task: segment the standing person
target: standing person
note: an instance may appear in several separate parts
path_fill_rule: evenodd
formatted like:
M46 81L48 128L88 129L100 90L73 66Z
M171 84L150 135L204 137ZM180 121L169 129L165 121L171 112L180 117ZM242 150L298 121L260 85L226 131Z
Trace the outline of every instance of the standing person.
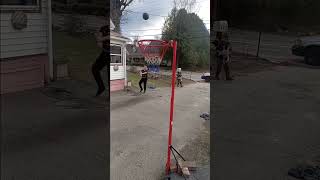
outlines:
M231 43L230 43L228 34L225 34L225 43L223 51L224 64L227 64L229 66L231 62L231 52L232 50Z
M216 39L213 43L216 47L216 48L217 68L215 76L216 79L219 80L219 75L222 69L222 65L223 66L226 74L226 80L233 80L230 75L230 66L229 68L230 60L230 56L231 46L228 40L228 39L223 40L223 33L221 32L217 32ZM227 35L226 37L228 37Z
M105 86L103 81L101 77L100 71L107 65L108 77L108 83L110 83L109 77L110 75L110 62L109 43L109 26L106 25L106 26L101 27L98 33L95 34L98 47L102 49L102 51L98 57L95 62L92 66L92 73L94 77L98 87L98 89L96 93L96 97L97 96L101 95L104 91L105 90Z
M145 94L146 90L148 77L148 66L147 68L146 64L140 72L140 74L141 78L139 82L140 92L144 91ZM142 82L144 84L144 88L142 88L142 84L141 86Z
M182 75L181 68L178 68L177 71L177 87L183 87L182 82Z

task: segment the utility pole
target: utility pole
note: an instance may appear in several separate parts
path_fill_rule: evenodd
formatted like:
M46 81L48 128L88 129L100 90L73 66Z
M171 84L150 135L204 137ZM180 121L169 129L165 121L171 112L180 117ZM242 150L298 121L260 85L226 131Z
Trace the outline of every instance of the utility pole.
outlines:
M215 37L214 34L215 36L213 25L214 27L214 22L217 21L218 11L217 13L218 7L218 0L211 0L211 5L210 10L212 14L211 16L210 23L210 40L211 38L210 42L214 42ZM214 67L215 56L214 45L211 43L210 44L210 76L213 76L214 69L213 65ZM212 84L214 83L209 83ZM211 88L213 88L212 86Z
M215 47L212 42L215 40L214 31L213 26L215 21L217 21L218 17L217 19L218 11L217 13L218 7L218 0L210 0L210 10L212 14L210 20L210 88L211 90L214 89L213 83L214 71L214 62L216 61L215 52ZM210 93L210 111L211 117L214 112L213 107L213 103L215 103L215 99L213 99L213 95L214 94ZM215 166L213 162L215 161L210 161L210 167L214 167ZM213 173L210 173L210 179L214 179ZM213 129L213 123L210 124L210 129ZM212 135L209 139L213 139Z
M210 89L213 90L214 88L213 84L214 70L214 61L216 60L215 55L214 45L212 43L214 40L215 39L213 31L214 31L213 27L214 23L217 19L217 1L219 0L210 0L210 11L212 14L211 13L210 24ZM212 98L215 96L211 95L210 100L210 111L211 117L214 112L213 107L213 103L215 103L215 99ZM210 148L212 151L215 147L213 145L213 143L210 143ZM210 161L210 167L214 167L214 165L213 161ZM210 173L210 179L214 179L213 173ZM210 129L213 129L213 123L210 124ZM212 138L213 138L213 136L209 137ZM211 134L213 134L212 132Z
M211 17L213 18L211 18L212 22L213 22L217 20L217 18L218 12L217 14L218 6L218 0L211 0L211 10L210 10L212 13ZM214 23L211 23L211 27L212 25Z

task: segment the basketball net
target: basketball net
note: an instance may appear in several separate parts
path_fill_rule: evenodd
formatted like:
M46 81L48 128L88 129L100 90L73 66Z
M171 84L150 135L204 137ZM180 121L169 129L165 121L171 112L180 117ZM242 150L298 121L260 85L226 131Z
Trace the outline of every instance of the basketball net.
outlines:
M137 45L140 49L144 56L146 64L148 67L150 72L151 78L153 78L157 79L159 76L159 66L160 66L165 53L169 47L170 45L167 41L159 40L139 40L141 41L137 41Z
M143 54L145 58L147 65L160 65L165 53L169 47L169 43L165 41L159 40L141 40L137 42L136 46L138 46Z
M147 65L149 66L151 65L156 66L160 66L161 62L162 62L162 58L158 56L145 56L145 60Z

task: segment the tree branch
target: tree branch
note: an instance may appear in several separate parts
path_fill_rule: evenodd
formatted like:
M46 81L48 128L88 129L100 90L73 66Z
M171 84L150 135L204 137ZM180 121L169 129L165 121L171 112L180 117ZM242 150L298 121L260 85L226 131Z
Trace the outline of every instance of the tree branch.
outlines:
M121 0L121 6L122 6L120 10L122 13L124 11L126 7L130 5L133 1L134 0L128 0L130 1L126 0Z

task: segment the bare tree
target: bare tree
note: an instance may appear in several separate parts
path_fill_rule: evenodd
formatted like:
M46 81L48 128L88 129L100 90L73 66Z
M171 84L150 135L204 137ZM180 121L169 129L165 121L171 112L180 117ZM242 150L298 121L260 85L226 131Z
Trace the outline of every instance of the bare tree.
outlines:
M116 32L120 32L120 25L122 14L123 16L124 10L135 0L110 0L111 14L110 13L111 18L115 25L115 30Z
M185 9L189 12L191 12L195 9L197 4L197 0L174 0L173 3L174 3L174 7L176 7L178 9Z

